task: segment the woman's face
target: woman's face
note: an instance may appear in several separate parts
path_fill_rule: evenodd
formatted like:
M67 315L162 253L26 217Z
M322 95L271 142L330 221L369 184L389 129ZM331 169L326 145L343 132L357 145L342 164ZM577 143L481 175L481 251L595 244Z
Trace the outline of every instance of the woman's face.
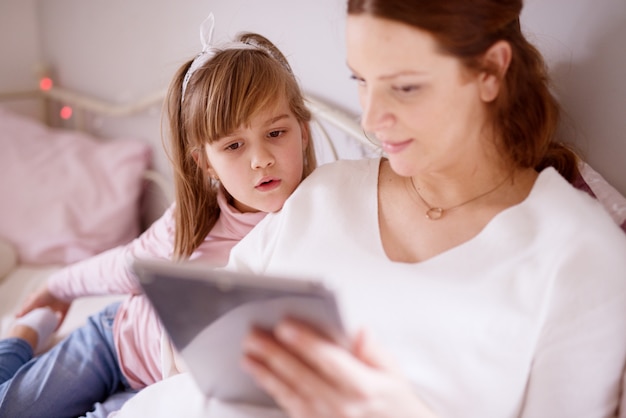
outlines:
M300 183L303 174L304 154L308 141L300 124L284 99L276 107L263 110L252 116L248 126L241 126L229 135L205 146L210 176L218 178L224 187L234 199L234 205L240 212L254 212L258 211L273 212L280 210L286 200Z
M361 105L363 110L362 123L364 129L375 134L389 158L392 168L400 175L413 176L426 172L433 173L442 172L458 166L461 160L467 161L481 151L481 140L486 118L486 107L479 94L479 75L468 72L458 59L438 52L434 38L427 32L396 22L364 15L347 17L347 62L357 81Z

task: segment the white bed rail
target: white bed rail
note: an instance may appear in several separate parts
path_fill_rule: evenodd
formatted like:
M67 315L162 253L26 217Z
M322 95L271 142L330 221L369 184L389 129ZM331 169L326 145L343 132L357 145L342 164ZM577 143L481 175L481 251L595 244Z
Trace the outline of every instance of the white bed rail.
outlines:
M334 108L320 100L317 99L310 95L306 95L306 99L307 105L316 118L325 121L338 128L343 132L351 137L356 139L369 150L374 151L378 149L377 145L371 142L366 136L360 125L356 119L349 116L347 112L342 111L338 108Z
M131 116L142 112L162 103L165 96L166 90L160 90L139 99L128 103L114 103L105 101L70 89L54 86L44 90L18 91L12 92L0 93L0 101L18 100L27 99L47 99L57 103L72 107L74 125L77 130L85 130L85 122L84 114L88 113L100 116L111 117L118 117Z
M118 117L131 116L145 111L157 105L161 105L165 97L166 90L162 89L133 101L126 103L112 103L66 88L54 86L47 90L18 91L5 93L0 93L0 101L43 98L72 107L75 117L74 121L76 129L85 130L84 114L88 113L101 116ZM378 147L368 139L363 132L358 121L347 113L307 94L306 99L307 105L315 117L316 122L322 121L330 124L349 136L356 139L369 151L375 151ZM330 147L335 152L333 142L322 126L318 125Z
M68 89L56 87L53 87L43 92L44 95L56 101L70 105L75 108L104 116L118 117L123 116L129 116L140 113L158 104L161 104L166 94L166 90L161 90L129 103L112 103L84 95Z

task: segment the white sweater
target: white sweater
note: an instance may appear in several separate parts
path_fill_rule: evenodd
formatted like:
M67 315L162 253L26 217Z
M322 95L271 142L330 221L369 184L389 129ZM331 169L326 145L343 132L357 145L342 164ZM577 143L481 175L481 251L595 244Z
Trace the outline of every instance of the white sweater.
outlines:
M541 172L527 200L498 214L474 239L421 263L392 263L382 250L377 217L377 186L379 159L335 162L318 168L295 192L279 214L270 214L232 250L228 268L264 273L323 279L338 292L343 314L350 330L365 326L397 361L414 384L416 393L441 417L487 418L524 417L551 418L589 418L613 416L619 400L620 383L626 360L626 237L598 202L570 185L551 168ZM184 412L185 416L276 417L281 413L243 405L229 405L188 391L193 386L188 375L181 375L149 387L124 406L120 417L132 416L133 411L149 411L151 417Z
M230 268L266 273L321 278L338 291L344 315L350 328L367 327L402 366L420 396L443 417L608 417L618 404L621 376L626 360L626 237L597 201L568 184L553 168L543 170L526 201L499 214L473 239L422 263L392 263L383 251L378 227L377 208L377 186L379 159L360 161L342 161L321 167L298 189L279 214L269 215L231 252Z

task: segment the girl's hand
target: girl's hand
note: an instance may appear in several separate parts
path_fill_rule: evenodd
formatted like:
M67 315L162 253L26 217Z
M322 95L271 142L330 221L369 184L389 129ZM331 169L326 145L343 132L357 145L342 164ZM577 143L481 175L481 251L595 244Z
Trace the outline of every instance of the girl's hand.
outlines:
M416 395L408 381L402 377L363 333L356 338L352 352L333 344L305 324L292 320L286 320L277 326L273 333L257 329L253 330L244 343L245 356L243 366L292 418L319 417L434 417Z
M33 310L40 307L49 307L55 311L59 312L61 315L61 319L59 322L59 326L63 321L69 309L71 302L66 302L57 298L49 292L47 284L44 282L36 291L30 294L17 312L16 316L20 317Z

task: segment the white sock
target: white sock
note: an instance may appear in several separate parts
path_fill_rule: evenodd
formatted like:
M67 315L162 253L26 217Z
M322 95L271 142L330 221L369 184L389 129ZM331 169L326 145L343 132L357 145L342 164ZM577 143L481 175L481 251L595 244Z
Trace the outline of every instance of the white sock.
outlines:
M34 352L38 352L45 347L60 321L61 317L60 313L57 312L48 307L41 308L37 308L21 317L17 318L13 324L26 326L34 330L38 335L38 342Z

